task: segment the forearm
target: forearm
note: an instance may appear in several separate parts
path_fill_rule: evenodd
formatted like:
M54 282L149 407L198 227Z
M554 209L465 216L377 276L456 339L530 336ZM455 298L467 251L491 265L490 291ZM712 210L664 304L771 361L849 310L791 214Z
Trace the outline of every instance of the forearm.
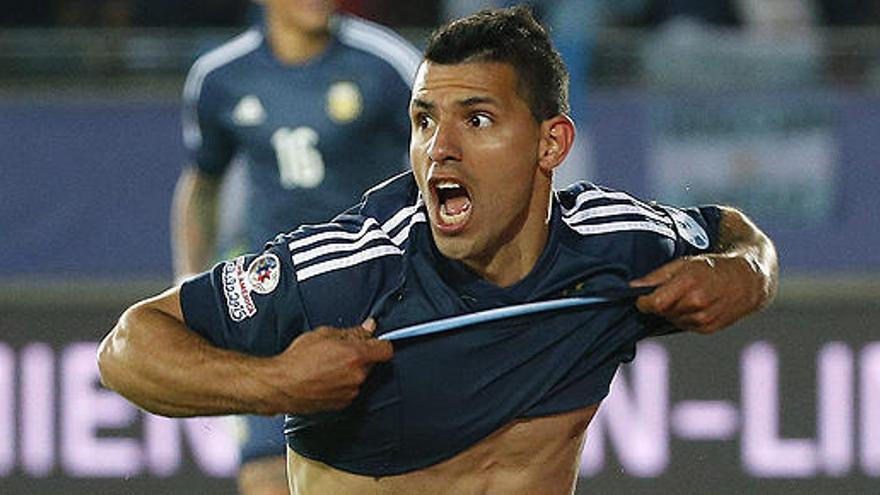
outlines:
M641 278L631 281L633 287L655 287L651 294L638 298L637 306L640 311L661 316L676 328L706 334L711 334L729 326L742 318L767 306L776 294L778 282L778 266L775 248L769 238L741 213L731 208L722 208L716 248L712 253L677 258Z
M217 233L218 217L218 202L219 180L206 177L193 169L187 169L182 173L175 190L172 212L172 247L175 278L180 278L204 271L209 267L213 256Z
M256 375L266 359L249 356L217 348L184 326L178 318L147 301L132 307L123 314L116 326L100 345L98 360L102 383L144 409L164 416L187 416L250 413L270 413L259 399L263 386Z
M756 292L757 302L757 310L766 306L775 298L778 287L779 270L776 250L771 240L752 222L743 214L733 208L723 208L719 232L718 247L714 256L720 258L728 258L742 267L744 272L754 276L761 291Z

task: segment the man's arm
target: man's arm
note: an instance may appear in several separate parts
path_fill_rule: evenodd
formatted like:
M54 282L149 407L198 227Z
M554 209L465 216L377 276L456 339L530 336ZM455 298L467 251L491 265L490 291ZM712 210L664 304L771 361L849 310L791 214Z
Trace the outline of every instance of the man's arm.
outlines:
M217 348L184 325L179 296L179 288L173 288L158 296L138 303L126 310L113 330L105 337L98 350L98 364L103 384L148 411L165 416L188 416L251 413L261 414L304 413L345 408L355 397L372 364L391 359L392 349L390 343L370 338L376 324L371 320L353 329L321 328L301 335L282 353L272 357L257 357Z
M710 334L726 327L743 317L768 305L775 296L778 285L778 264L776 252L772 242L758 227L739 211L726 207L722 209L717 253L679 258L663 266L642 278L631 282L632 286L658 286L655 291L638 299L637 304L640 311L659 315L680 329Z
M217 235L218 215L218 200L221 178L211 176L199 171L196 167L185 167L180 176L174 194L171 223L173 262L175 279L179 280L203 271L209 267L212 259Z

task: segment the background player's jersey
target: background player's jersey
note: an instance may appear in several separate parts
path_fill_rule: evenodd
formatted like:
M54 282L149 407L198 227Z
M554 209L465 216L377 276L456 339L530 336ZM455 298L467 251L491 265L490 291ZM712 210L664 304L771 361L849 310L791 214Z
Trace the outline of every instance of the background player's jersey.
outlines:
M201 57L191 68L184 90L184 138L193 164L206 174L219 175L227 169L233 157L240 154L246 161L248 188L247 232L251 249L257 249L267 240L300 224L327 221L333 214L352 205L365 189L405 168L409 137L408 104L411 82L420 61L419 53L390 30L351 16L334 16L333 39L325 52L302 65L285 65L276 59L261 29L252 29Z
M581 182L555 194L548 244L532 271L512 287L498 288L437 251L412 174L405 174L367 193L362 204L327 224L303 227L279 238L263 254L244 256L224 263L181 287L181 303L187 325L219 346L262 355L278 354L299 334L322 325L349 327L374 315L380 334L408 325L500 306L577 294L626 289L628 281L642 276L676 257L714 249L720 213L716 207L683 210L648 204L628 195ZM340 412L288 417L285 429L289 444L296 452L346 471L375 476L398 474L438 463L475 444L515 418L544 416L594 404L604 397L618 365L633 358L635 341L650 334L660 322L638 312L630 302L586 310L568 310L482 324L453 332L396 342L393 360L375 366L354 404Z

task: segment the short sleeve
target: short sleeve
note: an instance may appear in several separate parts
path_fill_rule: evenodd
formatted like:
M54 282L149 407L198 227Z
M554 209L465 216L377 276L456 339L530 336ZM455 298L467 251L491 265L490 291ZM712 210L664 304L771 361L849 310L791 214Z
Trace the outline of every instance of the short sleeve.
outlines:
M222 121L223 93L214 73L203 74L198 61L190 71L185 84L182 103L182 120L183 136L190 163L207 175L220 175L225 171L235 153L236 146L234 138L224 126Z
M285 242L271 244L263 253L246 255L220 263L211 270L184 283L180 292L181 305L186 325L218 347L234 350L254 355L267 356L282 352L292 340L309 328L292 261Z
M722 212L720 207L712 205L695 207L681 208L666 206L660 206L669 217L674 236L671 258L676 258L719 251L719 229ZM645 331L639 338L651 335L655 336L681 331L674 327L667 321L654 315L641 315L641 319L644 325ZM642 272L646 273L671 260L660 260L658 265ZM630 354L623 362L631 360L635 354Z

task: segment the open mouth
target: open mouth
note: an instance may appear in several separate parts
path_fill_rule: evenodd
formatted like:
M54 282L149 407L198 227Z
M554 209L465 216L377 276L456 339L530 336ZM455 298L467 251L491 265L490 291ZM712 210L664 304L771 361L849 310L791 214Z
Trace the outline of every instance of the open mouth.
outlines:
M471 198L467 189L461 184L452 180L444 179L446 180L439 180L432 185L437 199L438 211L438 222L440 227L448 231L457 231L463 228L471 213Z

